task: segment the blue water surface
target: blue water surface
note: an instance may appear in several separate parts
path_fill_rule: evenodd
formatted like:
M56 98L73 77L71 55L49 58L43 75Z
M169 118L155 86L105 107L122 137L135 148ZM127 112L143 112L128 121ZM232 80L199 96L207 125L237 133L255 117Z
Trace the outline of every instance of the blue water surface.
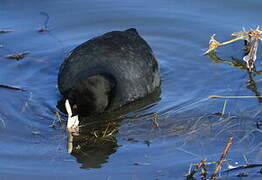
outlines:
M260 98L239 99L208 99L209 95L240 96L259 96L262 89L262 65L262 48L258 48L256 67L258 73L249 76L246 70L231 65L232 58L241 60L243 56L243 42L240 41L218 49L217 56L225 61L218 63L214 59L202 55L207 50L210 36L215 33L218 41L230 40L230 33L241 31L243 27L248 30L261 25L261 10L262 2L258 0L249 1L239 0L223 1L211 0L142 0L99 0L95 1L77 0L0 0L0 30L14 30L14 32L0 34L0 84L12 86L24 89L23 91L0 88L0 179L51 179L143 179L184 179L191 163L197 163L205 157L210 162L217 161L229 137L234 137L234 141L223 167L225 171L229 166L262 163L261 125L262 113ZM112 138L112 141L94 146L90 144L82 148L83 142L78 147L81 155L67 153L68 134L57 120L56 112L60 111L55 107L60 97L57 87L57 75L59 67L70 50L91 38L113 30L124 30L132 27L136 29L152 48L161 68L161 100L149 106L122 115L122 120L116 123L117 131ZM31 52L25 58L19 61L4 58L7 55L20 53L26 51ZM250 174L246 179L261 179L260 169L245 170ZM221 175L221 179L241 179L237 176L239 172ZM154 113L158 115L157 121L158 127L154 127L153 121ZM47 32L37 32L42 28L47 28ZM46 17L50 19L45 25Z

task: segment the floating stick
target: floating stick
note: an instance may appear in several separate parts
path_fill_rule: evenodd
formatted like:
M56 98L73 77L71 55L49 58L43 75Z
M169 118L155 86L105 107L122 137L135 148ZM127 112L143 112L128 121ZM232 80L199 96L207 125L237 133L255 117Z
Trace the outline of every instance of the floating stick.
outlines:
M222 166L222 164L225 160L225 158L228 153L233 142L233 137L232 137L230 138L229 138L226 146L222 154L221 155L220 160L219 160L215 169L210 179L212 180L216 180L215 179Z
M259 27L256 28L258 29L236 33L231 34L231 36L236 37L234 39L220 43L215 38L215 34L212 35L209 42L209 46L208 50L203 54L206 55L213 52L219 47L243 39L247 41L246 46L248 50L247 55L243 57L244 62L245 61L249 72L251 72L254 67L254 62L255 64L257 50L259 42L259 41L262 37L262 31L259 30Z
M241 99L256 98L262 98L262 96L224 96L216 95L212 95L207 98L219 98L234 99Z

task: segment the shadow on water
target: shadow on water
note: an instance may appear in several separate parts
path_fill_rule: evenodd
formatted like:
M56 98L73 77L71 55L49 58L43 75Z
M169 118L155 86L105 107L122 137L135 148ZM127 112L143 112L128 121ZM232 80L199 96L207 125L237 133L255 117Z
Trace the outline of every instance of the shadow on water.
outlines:
M94 168L101 168L102 164L106 163L109 156L116 152L119 146L117 142L116 136L122 120L124 119L123 116L129 112L133 112L142 108L143 107L148 108L152 106L160 100L160 94L162 90L158 89L152 93L152 94L137 101L129 104L118 110L112 113L104 114L98 117L92 117L94 118L86 117L79 117L80 123L80 128L78 134L68 132L68 138L67 151L76 158L76 161L81 164L81 168L87 169ZM58 103L58 108L64 112L64 107L60 100Z

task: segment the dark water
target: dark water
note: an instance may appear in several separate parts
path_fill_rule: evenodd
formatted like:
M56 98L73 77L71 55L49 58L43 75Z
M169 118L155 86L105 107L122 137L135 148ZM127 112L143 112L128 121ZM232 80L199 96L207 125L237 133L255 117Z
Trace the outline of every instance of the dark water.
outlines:
M235 166L247 164L261 163L262 159L261 142L262 132L260 123L262 118L261 100L256 98L246 99L206 99L211 95L246 95L251 96L260 95L262 88L262 76L257 73L249 77L247 71L231 66L227 63L216 63L206 56L201 55L207 48L210 35L216 32L218 41L228 40L231 33L241 31L242 27L255 28L261 24L261 0L247 1L242 0L222 1L216 0L188 1L169 0L119 1L52 0L47 1L35 0L0 0L0 30L16 30L12 33L0 34L0 60L1 67L0 76L0 84L18 87L27 91L20 91L0 88L0 179L143 179L185 179L190 163L197 163L205 157L211 162L218 160L228 138L234 136L234 141L223 170L229 165ZM123 30L134 26L152 48L161 66L162 89L161 100L151 105L122 116L122 120L118 120L108 124L98 123L89 127L104 128L113 126L118 130L110 139L91 142L89 136L76 137L74 147L76 151L71 154L67 153L67 134L62 125L56 121L56 105L59 95L57 88L57 74L59 66L68 52L81 43L91 38L113 30ZM238 42L219 49L217 55L222 59L229 60L233 58L242 59L243 42ZM5 59L5 55L18 53L29 50L30 54L20 61ZM259 169L252 168L244 171L250 175L245 179L260 179ZM262 49L259 47L256 65L257 71L262 70ZM38 29L44 26L47 17L40 12L46 12L50 18L47 24L48 33L38 33ZM235 176L242 171L221 174L223 179L241 179ZM154 113L158 113L157 121L160 128L155 128L151 118ZM223 118L219 115L225 107Z

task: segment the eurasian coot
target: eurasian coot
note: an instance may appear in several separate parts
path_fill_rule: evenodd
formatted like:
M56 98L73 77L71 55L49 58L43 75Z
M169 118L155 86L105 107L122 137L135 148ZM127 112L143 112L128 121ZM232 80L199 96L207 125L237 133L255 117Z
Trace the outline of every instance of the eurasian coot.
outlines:
M74 127L78 125L78 115L89 116L95 116L99 114L116 110L129 103L153 93L160 85L160 79L159 66L150 47L142 38L138 33L136 29L132 28L124 31L113 31L89 40L75 48L66 58L60 68L58 76L58 84L59 90L66 100L65 106L69 115L68 128Z

